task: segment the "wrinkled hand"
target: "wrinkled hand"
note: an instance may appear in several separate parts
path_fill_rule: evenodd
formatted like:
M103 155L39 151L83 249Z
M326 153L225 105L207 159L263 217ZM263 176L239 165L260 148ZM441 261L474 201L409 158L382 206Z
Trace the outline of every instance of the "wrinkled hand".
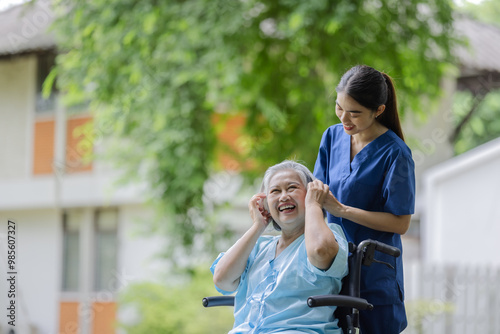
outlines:
M266 201L266 195L263 193L258 193L251 198L249 202L249 210L251 218L254 224L258 226L263 228L267 227L270 221L271 215L264 207L264 201Z
M318 204L319 206L323 207L325 201L327 197L330 192L328 185L324 184L321 180L314 180L308 184L307 189L306 200L305 198L306 205L314 204Z

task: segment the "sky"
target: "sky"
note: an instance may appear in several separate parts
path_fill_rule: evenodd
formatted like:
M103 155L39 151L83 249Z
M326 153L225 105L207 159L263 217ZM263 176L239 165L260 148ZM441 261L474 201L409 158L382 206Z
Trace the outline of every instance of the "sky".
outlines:
M0 11L2 11L14 5L21 4L19 3L27 2L27 0L0 0Z

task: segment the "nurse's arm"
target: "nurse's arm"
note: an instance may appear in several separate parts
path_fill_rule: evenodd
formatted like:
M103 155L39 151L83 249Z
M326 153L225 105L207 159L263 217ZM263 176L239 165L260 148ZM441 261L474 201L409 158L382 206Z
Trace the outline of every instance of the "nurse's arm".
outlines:
M411 215L396 215L384 212L372 212L352 207L346 206L342 217L364 226L380 231L396 233L402 235L408 231L410 224Z
M376 212L368 211L357 208L344 205L337 200L330 192L330 193L324 203L324 208L332 215L350 220L356 223L379 231L395 233L402 235L408 231L410 225L411 215L396 215L384 212Z

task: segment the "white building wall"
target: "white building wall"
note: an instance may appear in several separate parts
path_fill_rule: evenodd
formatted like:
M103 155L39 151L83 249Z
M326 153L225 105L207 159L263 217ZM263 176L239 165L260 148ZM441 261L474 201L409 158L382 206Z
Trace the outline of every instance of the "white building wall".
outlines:
M427 262L471 264L500 265L500 244L498 240L500 233L500 140L494 140L467 153L446 162L430 170L425 176L425 216L423 222L422 246L423 252L423 260Z
M38 334L53 334L58 332L58 321L60 288L61 258L62 251L61 246L61 232L59 213L53 209L39 210L5 211L0 213L2 231L0 233L2 244L0 256L3 274L7 274L4 267L6 262L5 237L7 229L7 220L11 218L16 224L16 264L17 268L16 307L16 327L19 333L27 333L28 325L35 326ZM2 308L4 311L5 291L2 286Z
M0 61L0 118L3 122L0 122L0 155L0 180L15 178L25 178L31 170L28 168L31 166L27 152L31 152L32 142L32 133L33 123L29 116L33 114L35 103L35 91L36 59L32 54L31 56L17 57L7 60Z
M46 175L33 177L30 179L22 179L0 180L0 186L2 190L0 193L0 210L31 208L63 207L118 205L125 203L135 203L139 202L144 198L145 184L133 184L119 187L114 184L118 176L118 173L102 172L89 172L64 175Z

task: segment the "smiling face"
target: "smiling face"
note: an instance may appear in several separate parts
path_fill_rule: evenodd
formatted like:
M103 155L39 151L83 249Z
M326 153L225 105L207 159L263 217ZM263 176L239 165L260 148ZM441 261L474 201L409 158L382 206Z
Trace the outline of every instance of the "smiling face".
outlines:
M305 200L307 189L297 172L293 170L282 170L273 175L270 179L267 194L267 201L271 215L276 223L280 226L283 231L303 228L305 223Z
M382 104L377 111L372 110L361 105L346 93L338 93L336 103L336 115L338 116L344 127L345 132L350 135L355 135L365 131L368 132L374 131L380 125L376 120L376 116L382 113L385 107Z

